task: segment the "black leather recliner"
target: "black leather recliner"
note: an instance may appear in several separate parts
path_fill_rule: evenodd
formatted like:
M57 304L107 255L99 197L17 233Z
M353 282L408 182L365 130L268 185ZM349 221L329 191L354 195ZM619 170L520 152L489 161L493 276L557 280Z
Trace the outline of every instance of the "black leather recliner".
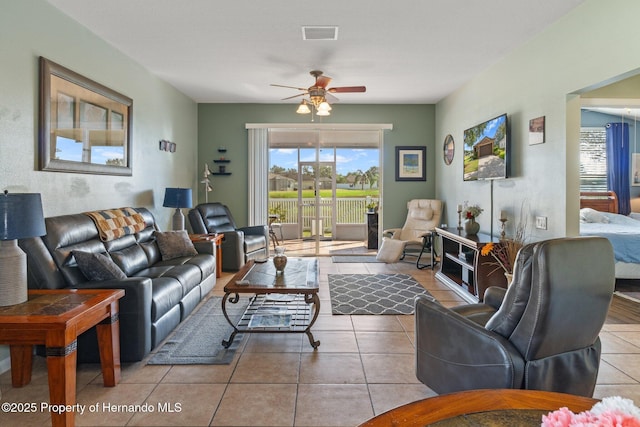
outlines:
M578 237L548 240L524 246L518 255L513 282L507 290L494 287L488 289L483 303L447 308L430 298L420 297L416 300L415 322L416 348L416 374L419 380L439 394L472 389L490 389L503 388L544 390L588 396L593 396L600 360L601 344L598 336L605 321L615 286L614 257L611 245L607 239L599 237Z
M238 228L227 206L221 203L214 202L201 204L190 210L188 216L193 232L198 234L223 233L224 237L221 245L222 253L222 271L237 271L250 259L264 258L268 257L268 229L266 225L242 227Z

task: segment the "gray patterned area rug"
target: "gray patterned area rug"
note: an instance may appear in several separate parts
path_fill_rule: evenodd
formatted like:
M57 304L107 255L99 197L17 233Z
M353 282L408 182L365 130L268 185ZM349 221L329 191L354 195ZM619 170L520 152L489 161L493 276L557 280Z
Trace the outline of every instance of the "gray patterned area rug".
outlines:
M403 274L328 274L328 280L333 314L352 315L379 314L388 314L393 315L414 313L414 301L416 296L421 295L430 296L429 292L409 275Z
M232 345L228 348L224 348L221 343L223 339L228 339L233 329L224 317L221 307L221 297L210 297L199 306L189 317L185 319L148 360L146 364L155 365L170 365L175 364L179 365L198 364L208 365L217 364L230 364L238 347L242 342L242 334L237 335ZM227 301L227 312L233 321L239 320L249 302L249 298L241 298L237 304L232 304Z

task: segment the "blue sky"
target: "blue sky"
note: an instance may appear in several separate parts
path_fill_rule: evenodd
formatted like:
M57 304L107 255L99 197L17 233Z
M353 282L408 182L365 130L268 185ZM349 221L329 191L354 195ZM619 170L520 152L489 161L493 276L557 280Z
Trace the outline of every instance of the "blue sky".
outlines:
M337 173L341 175L346 175L350 172L358 170L366 171L373 166L379 166L379 149L349 149L336 149L336 165ZM286 169L297 168L297 148L290 149L270 149L270 163L269 167L276 165ZM301 161L315 161L315 150L309 149L301 149ZM322 149L320 155L320 161L333 161L333 153L332 149Z
M56 142L56 154L59 159L80 162L82 161L82 143L79 143L73 140L61 137L57 137ZM106 164L106 161L110 159L124 159L124 149L120 146L97 146L92 148L91 159L91 163L98 164Z

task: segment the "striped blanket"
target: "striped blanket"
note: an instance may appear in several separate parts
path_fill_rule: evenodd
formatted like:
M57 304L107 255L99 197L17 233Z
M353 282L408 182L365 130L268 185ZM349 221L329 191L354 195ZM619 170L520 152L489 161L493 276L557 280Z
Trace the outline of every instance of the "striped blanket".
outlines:
M85 212L94 222L99 231L100 239L105 242L113 240L129 234L133 234L143 230L146 226L143 216L134 209L129 207L126 207L117 209Z

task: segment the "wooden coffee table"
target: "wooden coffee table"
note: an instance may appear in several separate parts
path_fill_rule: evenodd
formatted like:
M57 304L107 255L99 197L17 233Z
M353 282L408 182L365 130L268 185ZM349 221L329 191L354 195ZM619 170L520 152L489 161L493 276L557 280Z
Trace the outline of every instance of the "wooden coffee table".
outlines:
M314 258L289 258L283 274L277 274L271 258L261 264L251 260L242 268L224 288L225 294L222 300L222 310L225 317L234 330L228 340L223 340L222 345L227 348L232 344L237 333L305 333L311 345L315 350L321 343L314 339L311 329L317 318L320 308L318 272L318 261ZM227 312L227 302L238 303L240 294L252 294L251 300L241 319L236 323L231 320Z
M421 400L404 405L381 414L363 423L358 427L382 427L393 426L414 427L430 425L447 426L472 425L476 426L501 425L507 426L528 425L540 425L542 415L555 410L565 407L576 413L590 409L598 400L590 398L561 393L533 390L496 389L498 390L476 390L447 394ZM534 423L524 422L525 418L534 418Z
M124 296L124 290L74 290L30 290L28 302L10 306L0 307L0 344L10 345L11 371L13 387L21 387L28 384L31 380L33 345L45 345L50 397L50 408L53 426L74 426L75 410L55 411L56 407L74 408L76 401L76 386L77 336L96 325L104 386L113 387L120 381L120 351L118 311L118 300ZM48 410L39 404L37 410Z

